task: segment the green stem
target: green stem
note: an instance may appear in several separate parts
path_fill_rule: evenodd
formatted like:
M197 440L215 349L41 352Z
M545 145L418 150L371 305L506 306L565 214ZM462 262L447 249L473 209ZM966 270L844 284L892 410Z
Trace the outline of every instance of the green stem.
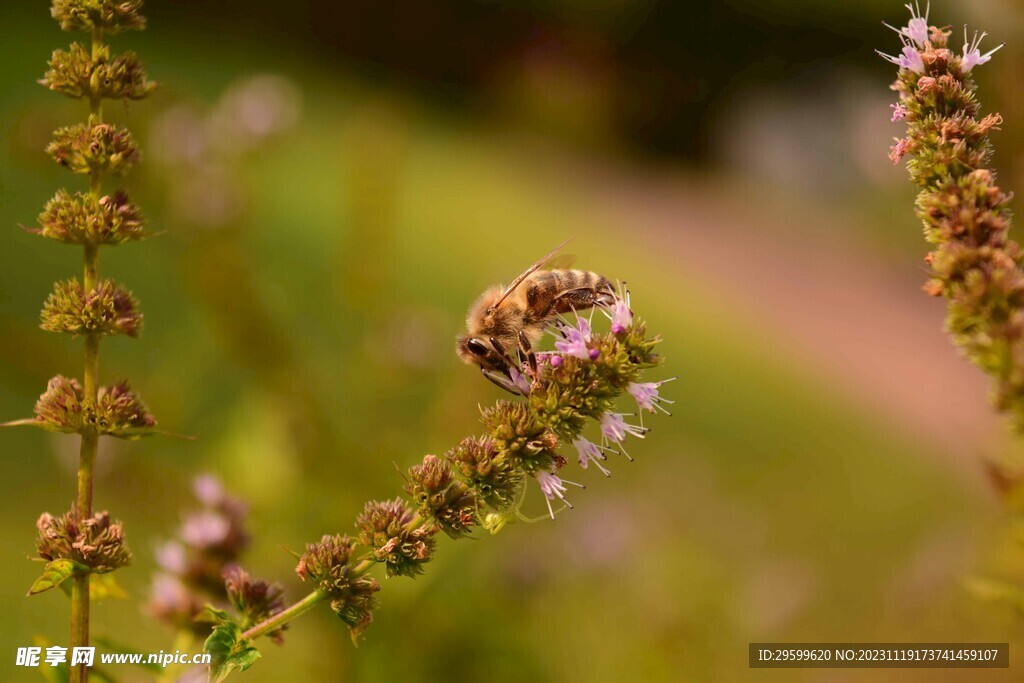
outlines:
M71 588L71 632L70 636L71 646L70 652L74 652L73 648L87 646L89 638L89 574L73 577ZM81 664L71 668L69 682L74 683L85 683L87 674L85 666Z
M92 57L94 61L98 58L103 46L103 35L102 28L95 26L92 30L92 43L91 47ZM90 113L95 116L98 122L102 121L102 98L98 97L92 89L90 89Z
M304 598L282 611L245 631L241 637L245 639L253 639L275 630L309 610L329 596L327 592L315 590Z
M93 431L86 431L82 436L77 484L76 508L79 520L91 517L93 513L93 475L99 436ZM70 648L88 647L90 619L90 574L72 578ZM83 385L86 406L93 408L97 395L99 368L99 335L89 333L85 338ZM98 278L98 245L86 244L84 249L83 286L87 293L96 286ZM99 203L101 189L101 178L99 172L93 171L89 177L89 192L92 203ZM71 668L69 683L87 683L87 667L83 664ZM90 114L95 123L102 121L102 103L97 97L90 97ZM102 48L102 29L94 28L92 34L92 53L94 58Z
M79 520L91 517L93 504L93 475L99 436L92 430L82 435L77 485L76 507ZM90 603L89 574L73 577L71 596L71 629L70 638L71 648L88 646L89 640ZM86 400L93 405L97 394L99 356L99 335L91 334L85 338L84 371L83 383ZM87 290L95 285L96 249L86 247L85 277ZM82 664L71 668L69 683L87 683L87 667Z
M90 430L82 435L79 467L77 481L77 510L79 521L92 516L93 474L99 435ZM90 605L89 574L72 577L71 608L71 628L70 639L72 651L76 647L87 647L89 642L89 609ZM97 391L99 336L90 334L86 337L85 355L84 389L86 397L91 397L94 404ZM86 683L87 667L82 664L71 669L69 683Z
M98 245L87 244L85 248L84 269L83 267L84 280L83 285L87 291L92 289L96 285L98 277Z

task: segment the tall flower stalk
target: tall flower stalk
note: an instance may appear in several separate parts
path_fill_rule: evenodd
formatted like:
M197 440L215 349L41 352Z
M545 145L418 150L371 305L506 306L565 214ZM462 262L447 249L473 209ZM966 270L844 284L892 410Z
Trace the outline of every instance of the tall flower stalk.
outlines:
M209 615L218 622L205 646L213 656L211 680L218 681L249 667L261 656L254 643L259 636L277 634L287 623L325 602L346 625L354 642L371 623L381 584L370 574L379 566L386 577L417 577L436 554L441 533L454 540L471 537L478 528L497 535L506 525L527 518L522 509L528 490L535 486L544 500L549 518L572 506L570 487L582 489L583 485L563 478L562 471L569 461L563 451L570 446L581 469L593 464L607 477L609 455L632 460L626 452L626 440L645 438L649 430L635 416L667 410L659 389L664 382L642 382L642 374L661 360L654 350L660 339L647 334L644 323L635 318L623 291L604 312L609 321L607 333L593 330L593 315L558 322L552 329L555 349L512 368L504 387L517 396L480 410L484 433L464 439L441 456L429 454L405 473L404 498L368 502L355 521L355 535L329 534L308 545L298 559L296 573L314 589L306 597L254 624L244 613L208 608ZM616 412L619 397L629 394L629 412ZM596 432L592 441L583 434L589 429Z
M989 168L992 150L989 134L1003 122L999 114L982 115L973 78L974 69L988 62L1001 45L982 53L981 44L984 33L969 35L965 27L961 51L951 46L951 30L928 25L927 14L907 4L912 16L907 26L895 29L903 45L900 55L883 57L899 67L898 78L892 86L900 101L892 107L892 121L906 121L907 133L890 148L890 159L895 163L909 155L907 166L912 181L920 188L916 201L917 215L923 221L925 238L935 247L925 258L931 274L923 289L930 295L948 299L947 329L968 359L993 377L994 402L998 409L1010 414L1018 431L1024 430L1024 276L1021 247L1007 236L1010 225L1009 196L995 183L995 172Z
M68 50L55 50L41 84L51 90L88 103L87 122L56 129L47 151L60 166L87 178L87 192L58 191L39 216L39 226L30 231L55 241L83 248L83 277L56 283L40 314L43 329L84 338L84 364L82 382L57 375L37 403L34 418L13 422L81 436L76 499L70 511L58 518L45 513L39 520L38 550L48 567L30 592L36 593L69 581L71 601L70 649L89 645L90 575L107 572L129 563L131 555L124 543L121 527L105 512L93 512L94 469L100 436L138 438L156 423L125 381L106 387L99 385L100 338L109 335L137 336L143 319L136 300L124 286L99 276L99 249L142 238L143 221L137 207L121 192L105 192L106 179L124 174L138 159L138 150L128 129L104 122L104 100L142 99L154 89L133 52L113 55L104 38L124 31L144 29L140 0L52 0L51 13L64 31L83 32L90 37L88 45L74 42ZM72 662L70 680L74 683L86 681L86 664Z

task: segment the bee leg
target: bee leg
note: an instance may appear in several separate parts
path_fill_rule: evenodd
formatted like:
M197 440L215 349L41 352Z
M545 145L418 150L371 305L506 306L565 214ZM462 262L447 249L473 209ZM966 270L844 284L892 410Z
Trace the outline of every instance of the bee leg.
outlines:
M496 352L501 357L504 364L503 372L508 376L510 367L522 368L520 367L522 366L514 361L505 347L498 339L492 337L488 339Z
M515 391L507 384L508 380L505 377L495 372L482 367L481 368L481 372L483 376L496 386L515 395L519 396L521 394L517 391Z
M611 301L608 293L591 288L580 288L565 291L558 295L552 303L551 310L560 313L568 313L587 309L598 305L603 306L610 305Z
M504 346L499 340L494 337L490 337L489 340L492 346L497 353L502 356L507 358L507 354L506 350Z
M525 359L530 368L532 375L535 380L539 377L536 354L525 333L521 329L518 336L521 356Z

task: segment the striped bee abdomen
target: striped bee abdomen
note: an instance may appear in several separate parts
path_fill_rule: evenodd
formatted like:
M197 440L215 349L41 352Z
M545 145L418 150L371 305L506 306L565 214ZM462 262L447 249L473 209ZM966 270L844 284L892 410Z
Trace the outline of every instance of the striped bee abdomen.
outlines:
M527 308L535 319L545 319L555 314L583 310L608 301L612 290L611 283L604 277L594 272L578 270L550 270L538 272L531 278L526 291Z

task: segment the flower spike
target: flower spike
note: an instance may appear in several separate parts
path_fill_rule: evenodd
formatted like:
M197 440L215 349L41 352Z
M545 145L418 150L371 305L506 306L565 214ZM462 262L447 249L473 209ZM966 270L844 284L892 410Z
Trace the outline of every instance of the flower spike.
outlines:
M965 27L962 56L950 51L950 32L932 26L927 44L904 48L904 52L919 49L928 73L922 77L915 65L902 64L892 89L900 96L892 118L906 120L907 132L890 149L890 158L895 164L910 155L907 170L919 191L916 206L928 242L934 247L926 259L930 276L923 288L927 294L948 299L946 327L966 357L994 378L994 402L998 410L1010 413L1018 430L1024 431L1024 312L1018 292L1024 291L1024 256L1020 246L1009 237L1010 219L1009 196L997 186L991 164L992 149L989 133L1003 122L998 113L983 114L976 98L977 86L969 75L976 66L987 63L1002 44L983 54L980 47L986 33L976 32L970 37Z

